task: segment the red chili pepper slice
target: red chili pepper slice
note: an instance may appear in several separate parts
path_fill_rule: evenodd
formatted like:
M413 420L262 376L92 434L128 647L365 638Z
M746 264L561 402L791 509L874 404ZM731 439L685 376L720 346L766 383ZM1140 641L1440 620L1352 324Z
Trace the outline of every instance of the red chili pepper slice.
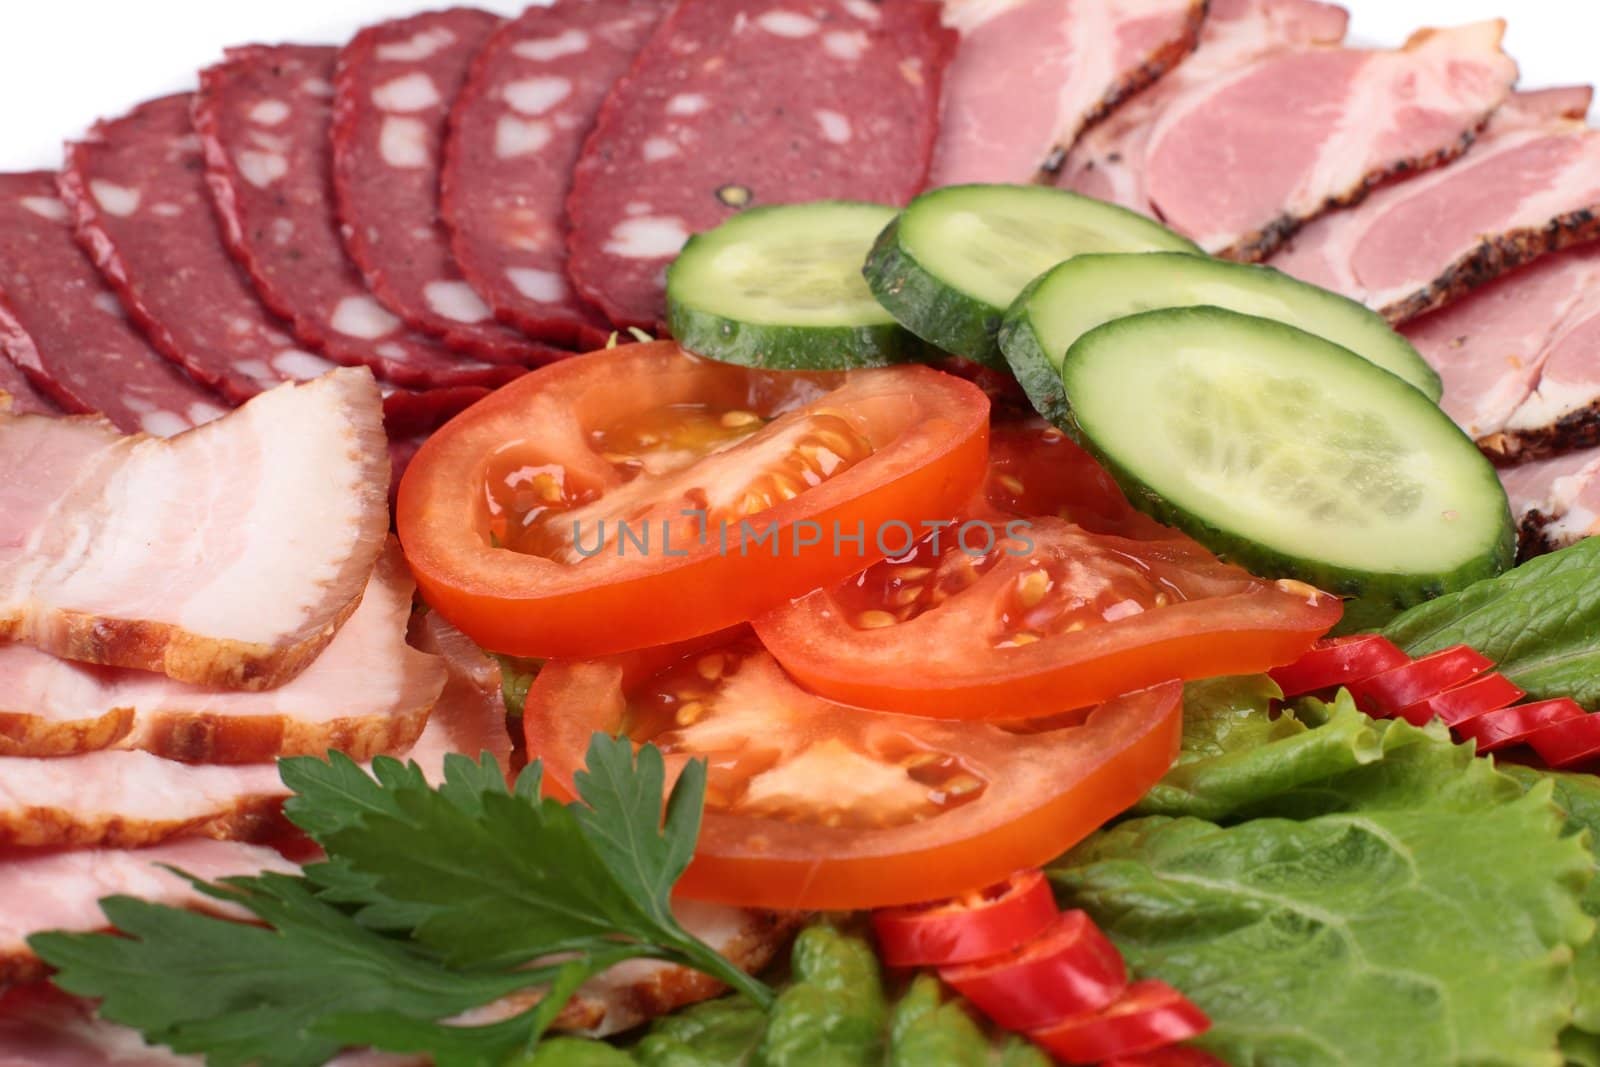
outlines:
M1419 727L1438 717L1449 726L1455 727L1472 718L1513 705L1527 694L1499 672L1488 672L1479 675L1466 682L1402 708L1396 715Z
M1479 753L1496 751L1523 742L1542 729L1552 725L1585 716L1585 709L1567 697L1530 704L1519 705L1491 712L1463 722L1456 729L1461 738L1476 740Z
M1003 1029L1025 1032L1053 1026L1062 1021L1106 1008L1128 988L1125 964L1119 952L1082 910L1062 913L1039 937L1011 952L989 960L940 968L939 976Z
M1365 678L1351 680L1347 685L1358 705L1369 714L1384 717L1392 716L1408 706L1461 684L1492 667L1492 661L1464 644L1448 648Z
M1031 1032L1028 1036L1058 1059L1070 1064L1095 1064L1110 1059L1145 1053L1198 1036L1210 1028L1210 1020L1200 1009L1175 989L1160 980L1146 980L1135 984L1116 1002L1100 1011L1066 1020L1052 1027Z
M1282 690L1286 699L1341 685L1410 663L1410 657L1386 638L1374 635L1361 635L1322 640L1297 661L1284 667L1271 670L1269 674Z
M983 960L1012 951L1049 927L1059 913L1051 887L1042 872L1036 869L1017 873L1003 883L963 897L931 904L881 909L873 913L872 920L882 960L891 967L941 966Z
M1566 719L1541 729L1527 737L1526 741L1550 767L1559 769L1586 763L1600 757L1600 715L1585 714L1580 717Z

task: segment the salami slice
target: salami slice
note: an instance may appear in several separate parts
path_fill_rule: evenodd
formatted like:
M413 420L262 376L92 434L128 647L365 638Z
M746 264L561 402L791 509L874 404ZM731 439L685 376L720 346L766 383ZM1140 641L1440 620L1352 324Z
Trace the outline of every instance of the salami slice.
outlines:
M73 239L69 209L56 195L55 177L47 172L0 175L0 349L64 410L75 413L102 413L122 431L169 436L218 417L228 409L221 399L161 357L127 320L120 305Z
M664 0L561 0L552 7L534 6L495 32L479 52L453 108L441 182L442 212L453 234L452 249L463 273L500 319L536 336L586 349L604 344L610 325L574 295L566 281L565 204L578 154L608 91L625 72L665 9Z
M940 5L917 0L760 0L682 0L656 29L624 79L611 91L577 165L570 199L569 278L581 296L597 304L617 325L653 328L663 319L663 271L690 234L713 226L744 206L839 198L902 205L924 187L937 130L942 79L955 39L940 23Z
M0 401L0 410L8 410L20 413L55 414L59 411L58 406L46 396L35 388L20 368L4 355L0 353L0 393L5 394L5 399Z
M332 139L335 195L346 248L379 301L413 328L439 338L452 349L497 362L536 364L562 354L495 322L492 311L464 279L451 257L448 232L439 216L439 175L447 117L473 56L501 20L488 12L464 7L381 23L363 30L338 54Z
M228 51L226 61L203 72L193 117L204 146L207 177L229 251L245 268L262 302L288 322L300 341L340 363L369 366L388 382L415 387L502 383L520 374L520 368L490 364L457 355L434 341L411 332L372 295L342 246L331 193L331 151L329 144L335 48L291 45L247 47Z
M60 179L61 192L75 214L79 239L129 312L163 354L236 405L286 380L307 380L336 365L301 348L262 304L223 246L203 177L203 157L189 119L191 95L179 94L147 102L123 117L97 124L86 140L67 146L67 166Z

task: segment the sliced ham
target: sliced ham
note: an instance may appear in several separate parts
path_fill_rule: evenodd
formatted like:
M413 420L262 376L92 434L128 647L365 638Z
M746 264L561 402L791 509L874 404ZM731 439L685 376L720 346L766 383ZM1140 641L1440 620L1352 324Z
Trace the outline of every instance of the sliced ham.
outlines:
M1489 452L1505 457L1540 455L1600 443L1594 435L1595 407L1600 404L1600 266L1600 247L1590 246L1559 253L1499 279L1450 306L1408 324L1403 331L1445 383L1442 407Z
M1564 547L1584 538L1600 534L1600 448L1588 449L1522 465L1499 472L1519 531L1519 556L1524 559Z
M170 906L190 908L234 918L245 916L243 910L197 892L190 883L164 868L171 865L205 881L270 872L296 874L299 868L271 848L243 843L192 838L141 850L95 849L47 852L0 858L0 985L40 977L45 969L26 944L27 937L46 931L86 932L102 929L107 925L97 902L108 895L127 895Z
M1593 92L1587 86L1517 94L1494 118L1466 157L1449 166L1379 190L1358 207L1328 215L1308 225L1272 263L1290 274L1366 303L1396 323L1407 322L1539 256L1600 236L1600 134L1585 123Z
M1212 0L1196 50L1152 86L1120 105L1104 122L1087 131L1075 145L1058 173L1055 184L1136 210L1148 211L1144 180L1145 147L1156 121L1169 105L1197 88L1278 52L1336 45L1345 37L1348 15L1342 8L1313 0Z
M277 813L285 792L275 764L195 765L162 759L141 751L97 751L65 758L0 758L0 847L141 847L188 835L233 840L260 840L283 829ZM447 684L415 746L405 755L436 782L441 776L446 755L493 752L503 768L509 764L510 746L502 710L491 707L474 684Z
M1056 165L1082 132L1127 97L1155 81L1195 47L1205 9L1204 0L946 0L943 18L961 37L947 73L941 123L929 182L936 186L975 182L1029 182L1051 161Z
M318 755L335 748L360 761L413 746L446 679L442 661L405 643L414 585L396 543L391 542L355 611L309 668L281 687L257 693L195 687L151 672L87 666L60 659L23 644L0 644L0 756L60 756L107 748L142 750L160 757L198 763L256 763L287 755Z
M0 586L0 637L27 643L64 658L155 671L198 685L259 689L283 683L310 664L357 605L387 532L388 464L378 390L369 372L342 369L305 384L279 386L220 419L171 439L119 435L103 420L0 416Z

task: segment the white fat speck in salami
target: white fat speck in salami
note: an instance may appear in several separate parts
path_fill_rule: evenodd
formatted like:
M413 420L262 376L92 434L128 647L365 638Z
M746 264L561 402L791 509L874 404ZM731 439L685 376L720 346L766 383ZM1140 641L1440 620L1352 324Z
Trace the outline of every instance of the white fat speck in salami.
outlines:
M659 137L645 139L641 147L643 159L647 162L654 162L673 157L679 153L679 148L674 142L667 138Z
M465 281L432 281L424 287L425 297L430 307L439 315L464 323L481 322L491 317L490 310Z
M91 183L91 192L101 209L110 214L123 217L131 216L137 209L141 198L139 190L107 181L96 181Z
M820 27L816 20L803 14L786 10L776 10L763 14L755 19L756 25L769 33L784 37L801 38L815 34Z
M445 27L436 26L405 39L383 43L376 47L376 58L388 62L418 62L430 58L456 42L456 35Z
M548 123L538 120L524 120L511 115L504 115L497 121L495 132L495 156L501 159L509 159L538 152L551 142L553 134Z
M60 200L53 196L23 196L20 200L21 205L26 209L43 218L57 222L65 222L70 218L66 207Z
M440 129L453 83L439 65L452 55L455 45L420 63L442 102L429 109L396 115L374 105L373 90L415 72L396 64L378 62L372 52L386 38L367 30L343 50L313 46L252 46L228 51L225 61L202 72L193 125L203 139L206 170L224 240L264 304L285 320L293 337L279 339L270 352L294 345L347 365L364 365L392 384L421 389L502 384L522 372L509 357L487 363L441 339L405 328L415 322L393 302L393 282L408 282L411 258L428 270L418 281L417 309L432 318L420 295L420 282L447 276L409 243L411 233L434 214ZM241 174L234 153L258 143L262 131L248 116L262 100L286 100L292 113L269 133L282 141L288 171L268 189L258 188ZM389 136L390 157L415 166L395 166L383 153L385 119L420 121L422 128ZM403 41L426 29L433 17L384 25ZM494 16L458 9L439 15L453 26L463 16L492 28ZM338 88L334 101L306 91L306 84L333 79ZM368 240L390 258L365 262L354 255ZM341 170L338 145L355 147L355 172ZM418 186L429 190L420 210L410 198ZM340 55L350 53L357 66L353 73L340 64ZM407 89L395 92L403 104L415 103ZM341 199L340 185L359 194Z
M510 47L515 55L541 63L584 52L589 48L590 40L588 33L579 28L571 28L551 37L519 40Z
M565 204L574 165L606 94L623 75L658 18L670 6L659 0L565 0L550 7L534 6L495 32L477 55L451 113L441 181L441 211L449 226L454 261L497 318L539 337L586 349L603 344L612 327L580 301L565 284ZM625 150L636 168L642 151L660 152L666 143L642 147L649 134L634 140Z
M556 272L533 268L513 267L507 269L506 273L513 286L521 293L530 299L543 303L558 303L567 297L568 293L564 278Z
M382 307L375 298L365 295L358 295L341 298L334 311L330 323L334 329L349 336L369 340L385 337L400 328L401 321Z
M296 380L311 380L333 369L336 365L323 358L298 349L287 349L272 357L271 364L280 374Z
M427 168L431 161L427 126L419 119L401 116L388 116L383 119L379 135L379 152L383 160L391 166L405 168Z
M564 77L550 76L523 79L507 84L502 91L503 98L516 111L525 115L543 115L569 96L572 91L572 82Z
M335 91L333 83L325 78L313 77L302 80L299 86L301 92L314 97L323 98L332 98Z
M941 5L912 0L856 5L847 0L781 0L731 6L721 0L677 0L606 102L572 175L568 279L577 295L601 309L617 325L656 329L665 315L661 275L680 245L651 229L650 220L669 220L685 233L703 232L750 205L843 199L902 205L923 188L938 126L941 80L957 35L941 24ZM649 215L630 217L628 204L649 202ZM840 153L845 143L871 146L871 151ZM677 155L667 155L651 139L678 146ZM708 102L705 108L683 105L690 100Z
M155 411L139 416L139 428L142 432L161 437L173 436L190 428L190 424L183 416L163 411Z
M690 116L698 114L706 110L709 106L709 102L703 94L693 93L680 93L669 98L665 109L667 114L673 116Z
M125 311L117 297L108 290L94 293L93 302L94 306L107 314L120 318L124 317Z
M149 210L153 214L165 218L175 218L181 215L183 210L181 206L170 202L162 202L152 205Z
M617 225L605 247L606 252L632 259L654 259L676 255L690 235L680 219L655 216L642 216L626 219Z
M285 101L274 99L262 100L251 108L249 115L250 121L258 125L267 126L276 126L286 120L290 114L290 107Z
M428 74L418 71L386 81L371 91L372 103L382 110L394 112L413 112L425 110L439 106L443 100L433 80Z
M286 175L288 171L288 160L281 153L251 150L242 150L235 154L235 162L239 172L244 179L259 188L265 188Z

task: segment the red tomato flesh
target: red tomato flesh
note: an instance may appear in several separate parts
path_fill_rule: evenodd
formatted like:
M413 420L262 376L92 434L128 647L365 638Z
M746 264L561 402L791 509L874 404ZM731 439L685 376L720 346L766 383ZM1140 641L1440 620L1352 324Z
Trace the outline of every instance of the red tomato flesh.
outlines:
M1368 677L1410 663L1410 657L1386 638L1374 635L1359 635L1318 641L1307 653L1291 664L1268 671L1287 699L1347 684L1354 680Z
M1360 707L1372 715L1383 717L1393 716L1402 709L1467 681L1492 667L1492 661L1465 645L1457 645L1370 676L1349 681L1348 688Z
M881 959L890 967L938 966L981 960L1011 951L1049 927L1059 912L1049 883L1042 872L1036 869L1017 873L1003 883L950 900L928 904L877 910L871 917Z
M975 386L927 368L910 366L841 374L764 372L698 359L664 342L624 346L537 369L470 408L425 442L400 483L396 527L425 600L479 644L495 651L534 657L606 654L681 640L728 627L884 557L880 533L951 518L983 482L989 402Z
M1198 1036L1210 1028L1210 1020L1200 1009L1175 989L1160 980L1146 980L1134 984L1114 1003L1100 1011L1070 1019L1050 1028L1032 1032L1028 1036L1060 1060L1070 1064L1094 1064L1121 1057L1145 1053Z
M528 692L524 721L530 757L544 760L546 785L553 795L569 799L592 733L604 731L660 746L674 775L692 757L709 761L705 814L696 857L677 888L687 898L774 909L868 909L953 897L1053 859L1136 801L1172 766L1181 733L1181 687L1176 681L1118 698L1091 712L1080 724L1024 733L990 725L914 718L839 705L799 688L747 631L718 646L697 648L663 668L664 651L585 662L548 662Z
M1518 705L1491 712L1463 722L1456 729L1462 738L1477 741L1477 752L1494 752L1523 742L1539 731L1554 724L1583 717L1587 714L1582 707L1570 699L1562 698L1530 704Z
M1082 910L1064 912L1040 937L1001 957L939 969L940 977L1001 1028L1021 1032L1050 1027L1065 1020L1107 1007L1128 989L1126 969L1120 953Z
M1571 717L1540 729L1527 737L1526 741L1549 767L1560 769L1574 767L1592 762L1600 757L1600 715L1584 714L1579 717Z
M1486 672L1463 683L1402 708L1396 715L1419 727L1438 717L1449 726L1455 727L1469 719L1513 705L1526 696L1525 692L1499 672Z

